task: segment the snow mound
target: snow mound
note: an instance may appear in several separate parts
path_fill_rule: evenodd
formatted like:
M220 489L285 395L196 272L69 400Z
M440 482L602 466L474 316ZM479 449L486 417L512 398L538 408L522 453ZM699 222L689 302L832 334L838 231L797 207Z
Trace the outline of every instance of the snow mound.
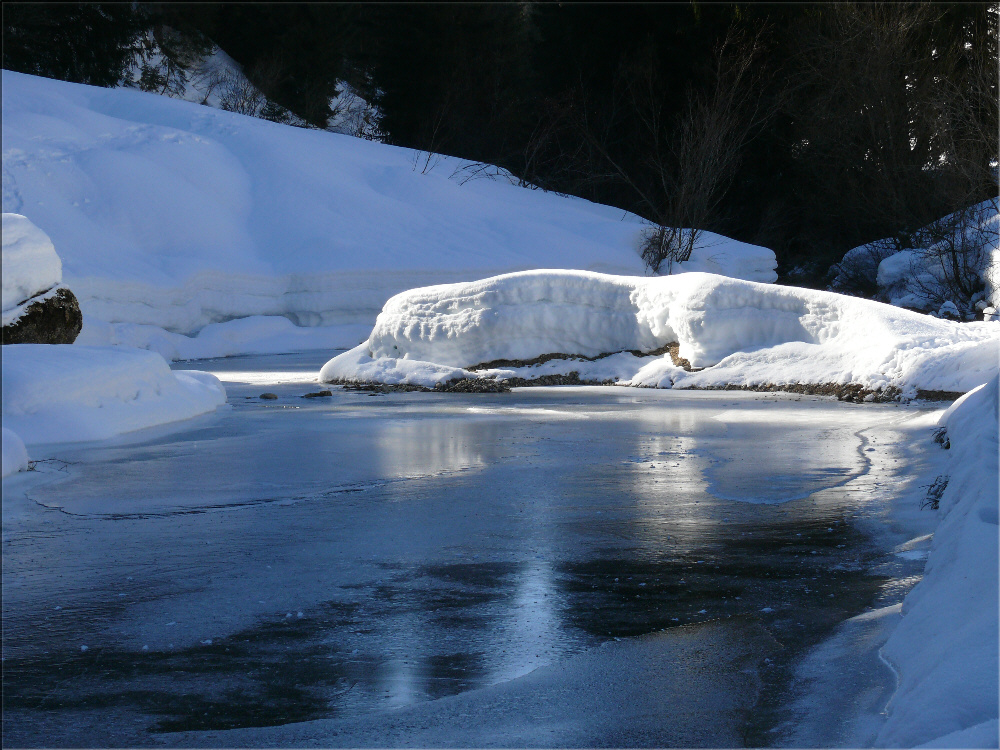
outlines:
M49 237L24 216L5 212L2 216L2 311L7 312L32 297L59 285L62 280L62 264Z
M459 368L411 359L381 357L376 359L372 357L367 343L363 343L327 362L323 367L319 378L321 382L340 382L373 383L392 385L410 385L428 387L449 382L453 380L477 377L476 373Z
M51 237L62 257L65 280L79 299L87 327L91 322L154 326L173 333L194 334L210 325L250 316L282 316L299 326L371 325L390 296L417 286L472 280L501 273L544 267L643 275L637 239L647 226L639 217L587 201L520 187L505 179L469 179L471 163L446 156L419 163L416 152L334 133L292 127L130 89L103 89L3 71L3 210L24 213ZM706 233L691 261L680 266L747 275L761 281L774 280L773 252Z
M23 442L19 436L10 429L3 427L0 431L2 435L2 470L0 476L5 477L27 468L29 464L29 457Z
M778 279L776 271L777 262L774 252L770 249L745 243L714 233L704 231L699 233L696 243L688 260L675 265L672 273L698 272L711 273L745 280L772 283Z
M940 523L936 531L923 578L903 601L903 618L882 651L898 671L898 689L889 704L889 717L876 742L879 747L911 747L928 743L942 747L996 747L998 711L998 635L998 455L998 418L1000 383L995 375L992 380L962 397L941 417L950 442L950 480L940 500Z
M4 426L14 431L29 445L106 439L135 430L182 420L213 411L226 400L224 388L214 375L194 371L172 372L161 355L135 349L108 347L18 344L3 346L2 369L2 416Z
M618 352L650 353L677 341L680 356L701 372L686 372L666 354L654 360L636 356L630 385L656 387L705 387L729 385L844 383L879 388L968 391L996 374L1000 355L1000 329L989 323L958 324L875 302L822 291L774 286L695 272L660 278L614 276L582 271L523 271L472 282L414 289L389 299L365 344L328 362L319 374L322 381L372 380L377 373L406 371L407 382L431 387L455 372L503 360L523 361L554 354L563 355L562 371L581 370L581 363L569 357L589 357Z

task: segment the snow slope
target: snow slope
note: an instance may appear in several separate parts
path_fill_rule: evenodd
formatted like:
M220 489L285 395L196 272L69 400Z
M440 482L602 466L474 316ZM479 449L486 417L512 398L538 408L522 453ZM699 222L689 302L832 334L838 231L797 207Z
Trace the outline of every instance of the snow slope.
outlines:
M89 87L3 71L3 210L25 215L52 238L62 257L64 279L79 299L86 319L81 341L99 344L129 335L90 322L150 325L175 333L192 334L211 324L249 316L284 316L299 326L370 325L389 296L415 286L458 281L529 268L574 268L635 275L645 272L636 247L644 225L639 218L608 206L515 186L503 179L466 180L468 162L446 157L430 162L425 174L415 152L333 133L291 127L138 91ZM773 252L706 233L689 266L775 280ZM344 343L357 344L353 331L345 330Z
M898 688L888 707L889 717L876 742L882 747L909 747L931 743L937 747L998 747L998 636L998 502L998 408L998 377L994 379L962 397L941 417L950 443L950 480L940 500L940 523L937 528L923 578L903 601L903 618L881 652L898 671Z
M5 431L5 463L6 459L6 433L9 429L28 445L105 439L139 429L186 419L214 410L227 399L222 385L212 374L192 371L172 372L163 358L156 353L128 348L57 345L15 344L3 346L2 354L2 418Z
M498 360L527 360L555 353L588 357L617 352L651 352L678 341L680 356L702 372L688 372L673 364L670 356L632 357L632 377L619 379L638 386L677 387L725 385L852 383L872 389L887 388L968 391L996 374L1000 355L1000 327L987 323L957 324L875 302L822 291L775 286L698 273L656 278L614 276L580 271L534 271L503 275L474 282L413 289L388 300L366 343L327 362L320 374L321 381L371 381L431 386L458 377L474 377L467 369ZM560 372L586 372L604 365L564 357ZM502 368L479 373L486 376L509 377ZM546 362L549 373L558 365ZM621 357L616 365L627 368Z

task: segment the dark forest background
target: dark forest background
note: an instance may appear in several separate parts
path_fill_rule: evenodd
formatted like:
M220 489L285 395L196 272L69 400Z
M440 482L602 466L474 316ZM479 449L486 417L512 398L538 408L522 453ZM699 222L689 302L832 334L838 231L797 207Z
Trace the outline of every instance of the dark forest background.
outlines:
M633 211L653 223L646 251L651 267L683 253L692 236L677 228L707 229L776 250L782 280L822 286L828 269L849 248L884 237L906 249L919 228L950 212L995 196L998 129L997 6L983 3L803 4L724 3L622 4L522 2L474 4L3 4L3 68L100 86L122 85L154 48L163 65L143 68L137 85L148 90L169 90L171 74L218 46L237 61L268 100L312 127L326 127L338 88L345 82L380 111L377 137L385 142L502 166L528 186L575 195Z

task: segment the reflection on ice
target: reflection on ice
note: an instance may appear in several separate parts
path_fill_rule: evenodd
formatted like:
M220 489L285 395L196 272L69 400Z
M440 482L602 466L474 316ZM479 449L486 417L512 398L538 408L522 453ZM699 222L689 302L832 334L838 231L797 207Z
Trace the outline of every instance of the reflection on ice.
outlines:
M467 413L475 414L535 418L542 419L560 418L567 419L588 419L591 415L582 412L542 408L504 407L467 407Z
M497 430L481 425L470 425L458 419L445 418L400 421L388 420L377 426L372 461L377 464L379 473L387 477L405 478L442 474L481 467L496 457L496 440L490 437Z

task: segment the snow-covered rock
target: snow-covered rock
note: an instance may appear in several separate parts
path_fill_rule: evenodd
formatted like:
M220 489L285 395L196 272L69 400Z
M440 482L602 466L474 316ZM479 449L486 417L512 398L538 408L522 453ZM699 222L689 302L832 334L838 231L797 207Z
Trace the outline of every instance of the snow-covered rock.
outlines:
M6 313L32 297L58 286L62 280L62 263L49 237L23 215L4 212L2 216L2 310Z
M3 291L2 336L4 344L21 343L72 344L82 328L82 317L76 297L69 289L60 285L62 274L61 261L48 237L25 217L18 214L2 213L2 269Z
M1000 285L1000 201L992 199L941 219L919 230L911 237L913 249L897 250L894 241L883 239L851 249L833 269L835 275L831 289L858 292L863 287L877 287L877 298L895 305L934 313L945 302L952 302L960 316L970 319L988 303L1000 304L997 294ZM979 280L986 288L964 299L956 298L957 294ZM962 283L955 283L956 273Z
M214 375L194 371L172 372L163 358L156 353L129 348L17 344L4 347L2 361L2 417L4 426L14 431L27 445L104 439L136 430L182 420L213 411L226 400L224 388Z
M518 186L505 179L468 179L470 162L442 156L423 170L414 151L333 133L291 127L134 90L96 88L3 71L3 210L25 213L52 238L62 257L64 277L79 298L86 322L154 326L173 333L192 335L209 325L250 316L283 316L299 326L371 325L387 298L415 286L470 280L506 272L536 268L573 268L632 275L645 274L636 239L647 227L639 217L611 207ZM773 252L706 233L686 267L774 280Z
M2 435L2 470L0 476L5 477L27 468L29 464L29 457L23 442L19 436L10 429L3 427L0 431Z
M937 747L997 747L998 738L998 607L998 467L998 419L1000 384L996 378L965 395L946 411L941 420L949 439L950 480L939 502L940 523L936 531L923 578L903 601L903 617L882 652L898 672L898 688L888 707L888 720L877 738L879 747L912 747L928 743Z
M880 262L877 269L876 283L891 304L908 307L921 307L925 305L924 296L909 290L917 282L927 285L936 285L936 278L925 270L920 262L920 252L912 250L902 250L889 256Z
M371 380L380 371L397 373L406 361L408 383L432 386L459 370L500 360L527 360L555 353L588 357L625 351L651 352L677 341L678 355L702 372L685 372L666 354L654 361L636 356L631 385L662 387L815 383L848 383L876 389L968 391L996 374L1000 352L1000 329L989 323L957 324L879 303L823 291L775 286L698 273L656 278L615 276L579 271L524 271L466 283L419 288L394 296L386 304L365 344L326 363L320 374L320 380ZM563 371L582 369L577 359L563 359Z

